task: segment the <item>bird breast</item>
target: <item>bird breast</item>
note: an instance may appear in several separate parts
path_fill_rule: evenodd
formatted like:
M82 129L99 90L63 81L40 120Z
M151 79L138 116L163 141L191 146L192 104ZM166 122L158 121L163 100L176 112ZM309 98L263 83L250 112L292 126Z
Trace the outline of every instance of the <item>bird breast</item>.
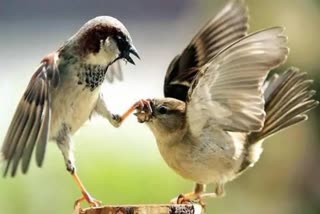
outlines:
M225 132L218 130L209 129L210 133L204 132L204 136L198 137L193 137L191 133L187 133L182 140L177 140L167 138L163 140L165 138L157 138L157 144L160 152L167 164L175 171L183 177L202 184L207 184L220 182L224 183L233 179L237 176L237 170L238 170L243 158L243 142L239 139L235 140L234 136L230 136ZM170 139L170 143L166 140Z
M91 114L94 109L99 96L100 90L100 84L91 91L91 88L79 83L79 78L75 72L69 72L61 76L61 80L59 85L56 89L52 89L53 91L51 99L52 114L51 117L50 138L54 138L57 137L62 128L66 126L68 127L71 133L69 134L74 134L89 118Z

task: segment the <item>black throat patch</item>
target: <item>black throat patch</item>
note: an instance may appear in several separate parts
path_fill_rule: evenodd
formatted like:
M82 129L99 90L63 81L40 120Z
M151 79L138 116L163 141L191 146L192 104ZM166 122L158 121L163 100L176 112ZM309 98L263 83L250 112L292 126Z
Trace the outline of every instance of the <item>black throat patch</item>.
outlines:
M104 82L106 74L107 71L109 66L96 65L92 65L85 64L83 67L84 71L78 73L77 75L79 79L78 81L78 85L83 85L86 87L84 88L88 88L92 91L96 89L98 87Z

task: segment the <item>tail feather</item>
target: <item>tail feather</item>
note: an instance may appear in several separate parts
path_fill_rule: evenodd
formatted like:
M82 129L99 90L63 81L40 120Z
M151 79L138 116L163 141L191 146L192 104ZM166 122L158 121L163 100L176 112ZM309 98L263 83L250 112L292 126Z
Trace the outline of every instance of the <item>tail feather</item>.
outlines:
M308 80L306 73L298 71L300 70L293 67L290 68L284 73L280 75L275 75L266 83L264 92L266 117L263 129L258 132L254 132L249 135L250 143L252 144L270 136L286 128L302 121L307 120L307 116L305 113L316 107L318 105L318 101L314 100L315 91L310 89L313 82L312 80Z

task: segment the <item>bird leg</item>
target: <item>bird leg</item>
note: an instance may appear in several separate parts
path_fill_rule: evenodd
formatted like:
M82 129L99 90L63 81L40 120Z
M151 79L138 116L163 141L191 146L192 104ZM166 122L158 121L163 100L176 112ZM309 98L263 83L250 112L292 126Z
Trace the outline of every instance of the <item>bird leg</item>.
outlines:
M219 197L223 197L225 194L224 188L224 184L222 183L217 183L216 188L214 192L207 193L203 193L201 194L201 198L208 197L215 198Z
M194 191L189 193L183 194L181 194L177 197L171 200L170 203L185 204L191 203L193 202L197 202L202 206L203 206L204 208L205 204L202 200L202 195L205 190L205 185L196 183L194 189Z
M82 183L79 177L76 172L76 168L74 162L74 158L72 146L72 142L69 134L70 132L70 128L68 128L68 126L64 124L61 129L56 140L58 146L62 153L66 164L67 172L68 170L71 174L76 183L80 189L82 194L82 196L75 201L74 207L79 206L80 202L85 200L92 206L98 206L102 203L101 202L97 200L90 196L90 195Z
M119 115L111 113L107 107L107 106L102 96L103 95L100 95L96 104L94 111L95 112L99 115L100 115L105 118L115 127L119 127L121 125L122 121L121 117Z
M119 127L124 120L135 110L138 109L142 109L147 107L150 112L152 112L152 110L150 104L150 100L142 100L142 99L132 105L124 114L120 115L116 114L112 114L108 109L105 102L102 97L101 95L97 102L95 109L95 112L107 119L114 127Z
M208 197L223 197L225 193L224 188L224 184L222 183L217 183L215 191L210 193L205 193L205 185L196 183L195 187L193 192L187 193L185 194L181 194L176 198L173 199L169 202L174 203L181 204L192 203L193 201L197 202L203 207L205 207L205 202L204 204L203 198Z
M96 207L100 205L101 205L101 201L97 200L92 197L91 196L86 189L82 183L80 179L77 174L77 173L73 172L75 173L71 173L72 176L75 181L80 188L82 193L82 196L75 201L74 206L75 207L77 207L80 203L80 202L85 200L86 201L92 206Z

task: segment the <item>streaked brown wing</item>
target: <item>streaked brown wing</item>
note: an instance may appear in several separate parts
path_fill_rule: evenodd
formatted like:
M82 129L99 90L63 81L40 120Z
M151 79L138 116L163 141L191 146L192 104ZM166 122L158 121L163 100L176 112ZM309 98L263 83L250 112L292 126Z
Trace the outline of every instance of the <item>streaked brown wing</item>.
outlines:
M175 57L168 68L165 79L164 90L165 97L172 97L184 101L186 100L187 93L191 83L201 67L207 63L221 50L229 44L243 37L247 34L248 27L248 23L247 9L242 0L233 0L228 3L221 11L202 28L183 52Z
M211 62L205 66L196 80L190 88L187 104L187 116L190 129L195 136L200 136L204 127L210 124L219 129L227 131L248 133L254 131L261 131L265 120L264 101L262 86L270 70L278 66L286 60L288 54L287 39L281 27L273 27L249 35L230 45L219 53Z
M9 128L3 144L1 152L6 164L4 174L5 177L10 170L11 172L11 176L15 176L19 163L21 163L23 173L27 172L32 154L35 147L36 147L36 161L38 166L41 167L42 165L45 153L48 137L51 110L50 107L50 96L49 87L57 87L59 80L59 73L56 67L47 61L43 61L31 79L25 92L19 103Z

